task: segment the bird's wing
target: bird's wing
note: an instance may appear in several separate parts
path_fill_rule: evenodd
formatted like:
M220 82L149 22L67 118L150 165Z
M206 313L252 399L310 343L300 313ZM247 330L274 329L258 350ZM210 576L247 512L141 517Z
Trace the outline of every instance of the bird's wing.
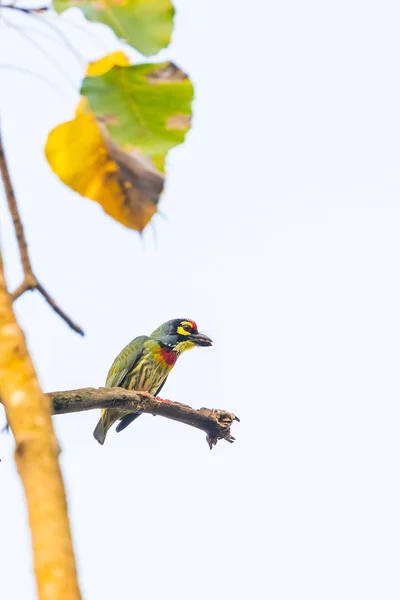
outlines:
M108 373L106 383L106 387L119 387L128 373L135 365L138 361L144 349L144 343L149 339L148 336L139 336L130 342L119 354L114 361Z

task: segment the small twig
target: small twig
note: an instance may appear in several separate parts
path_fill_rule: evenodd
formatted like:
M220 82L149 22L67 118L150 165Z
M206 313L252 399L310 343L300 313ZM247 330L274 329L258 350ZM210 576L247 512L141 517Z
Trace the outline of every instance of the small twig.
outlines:
M40 74L25 68L19 67L15 65L3 63L0 63L0 69L8 69L18 73L31 76L35 78L49 86L52 90L57 92L59 94L60 98L65 99L65 89L54 83L50 80Z
M207 435L207 442L211 450L219 439L224 439L230 443L234 442L235 438L231 435L230 429L233 421L240 421L235 415L224 410L203 408L195 409L181 403L161 401L154 397L142 394L133 390L128 390L121 388L86 388L82 389L48 393L53 406L53 414L63 414L103 408L123 408L138 412L161 416L186 424L204 431Z
M64 76L68 83L75 92L76 90L76 84L74 80L67 71L63 69L59 61L53 58L53 56L42 47L33 37L26 33L25 29L19 27L10 21L8 21L8 26L15 30L15 31L29 43L41 53L45 56L48 61L55 67L57 71ZM40 20L43 25L48 23L39 15L29 12L31 13L26 13L31 17L35 17ZM82 66L82 62L80 62L80 66Z
M8 5L7 5L2 8L10 8L21 12L31 18L35 18L40 24L48 27L62 40L64 44L77 59L80 67L86 68L87 62L76 50L66 35L55 26L47 20L46 21L47 14L45 14L51 7L45 7L37 9L29 9ZM25 36L43 52L48 59L60 69L59 63L55 63L52 59L52 57L47 54L41 46L37 44L28 36ZM15 26L9 22L7 23L17 29L23 35L25 34ZM64 72L64 74L69 80L69 76ZM74 88L76 88L75 81L73 83ZM51 38L54 42L54 37Z
M21 7L14 4L10 4L6 5L0 5L0 8L13 10L28 14L35 13L42 13L48 11L50 8L50 6L45 6L34 8Z
M45 299L51 307L69 326L72 329L80 335L84 335L83 330L69 318L66 314L56 303L51 297L37 278L33 271L23 227L17 204L16 198L12 184L6 159L0 130L0 172L4 183L4 187L8 205L12 218L19 249L24 276L24 280L21 284L11 295L13 302L25 292L29 290L37 290Z
M45 289L40 282L37 282L36 288L46 301L51 308L66 322L69 327L79 334L83 336L84 332L78 325L74 323L70 317L61 309L55 301L48 293Z
M43 18L41 13L31 12L29 16L35 18L43 25L47 26L49 28L58 35L59 38L63 41L65 45L73 55L74 55L78 62L80 67L84 68L86 70L87 65L87 61L80 55L69 40L67 36L55 26L47 20Z

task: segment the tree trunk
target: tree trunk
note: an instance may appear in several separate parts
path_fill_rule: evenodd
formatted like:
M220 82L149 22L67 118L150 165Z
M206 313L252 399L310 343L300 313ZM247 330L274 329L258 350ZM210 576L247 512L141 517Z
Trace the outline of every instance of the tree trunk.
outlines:
M59 448L52 425L50 399L42 393L32 362L28 353L24 335L17 322L12 308L11 299L6 287L2 264L0 256L0 396L5 408L8 422L14 435L16 444L15 459L24 488L27 503L32 540L34 567L37 584L39 600L77 600L81 598L78 584L64 488L58 460Z

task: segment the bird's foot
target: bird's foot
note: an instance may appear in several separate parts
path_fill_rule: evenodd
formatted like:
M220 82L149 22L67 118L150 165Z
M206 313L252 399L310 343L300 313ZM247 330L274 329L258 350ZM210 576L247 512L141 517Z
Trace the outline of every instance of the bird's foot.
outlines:
M145 391L143 391L137 390L137 394L138 392L139 394L148 398L152 399L154 398L149 392Z
M155 399L160 402L172 403L171 402L173 401L166 399L164 399L158 396L155 397L150 394L149 392L145 391L136 391L141 395L151 399Z

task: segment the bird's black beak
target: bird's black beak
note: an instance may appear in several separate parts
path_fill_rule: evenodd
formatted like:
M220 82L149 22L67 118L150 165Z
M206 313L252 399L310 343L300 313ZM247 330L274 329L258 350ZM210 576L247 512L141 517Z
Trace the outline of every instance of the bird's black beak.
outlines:
M190 335L190 340L195 344L199 346L211 346L212 344L212 340L206 335L202 333L194 333Z

